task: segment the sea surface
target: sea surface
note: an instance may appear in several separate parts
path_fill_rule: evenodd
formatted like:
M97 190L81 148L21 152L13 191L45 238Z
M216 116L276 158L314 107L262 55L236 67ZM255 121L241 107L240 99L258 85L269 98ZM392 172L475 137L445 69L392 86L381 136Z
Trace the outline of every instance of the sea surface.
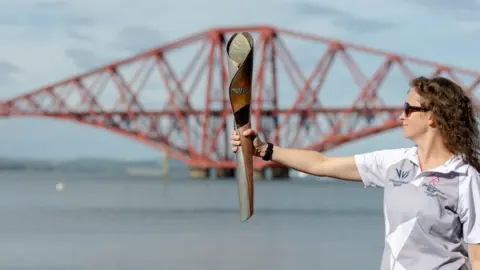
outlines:
M383 244L382 189L365 188L357 183L309 177L287 181L257 181L255 187L255 215L244 224L239 219L237 186L233 179L191 180L184 171L172 173L166 185L160 177L135 177L126 175L37 172L0 172L0 269L39 270L79 269L92 270L145 270L149 269L176 270L246 270L288 270L329 269L335 270L366 269L379 269ZM55 189L58 181L65 185L61 193Z

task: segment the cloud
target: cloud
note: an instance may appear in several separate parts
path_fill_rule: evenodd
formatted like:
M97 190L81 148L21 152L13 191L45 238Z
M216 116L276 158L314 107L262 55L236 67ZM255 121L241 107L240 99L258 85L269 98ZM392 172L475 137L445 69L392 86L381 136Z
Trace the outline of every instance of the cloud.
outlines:
M36 2L25 7L17 7L10 9L0 9L0 24L4 27L25 27L28 29L28 33L34 35L42 33L42 35L49 34L55 31L65 31L66 29L73 30L77 30L86 26L90 27L95 24L94 20L91 16L84 14L77 14L74 6L67 1L54 1L50 2Z
M82 41L93 41L93 39L89 36L86 34L84 34L80 31L76 29L69 29L67 32L68 37L74 39L76 39Z
M15 76L20 74L22 71L18 66L11 62L6 60L0 60L0 85L7 85L13 81Z
M480 3L475 0L454 1L444 0L405 0L414 5L422 7L427 11L433 16L448 16L455 19L462 21L467 20L471 20L478 21L478 12L480 12Z
M168 40L163 39L161 33L157 30L153 28L146 26L136 25L134 26L127 26L120 30L115 40L112 44L114 47L118 47L122 49L127 50L131 53L138 53L147 49L153 48L158 46L168 41Z
M312 2L296 2L292 3L289 3L294 6L294 11L301 15L318 16L343 16L347 15L347 13L339 9L325 5L322 5L318 3Z
M375 33L392 29L395 25L391 22L367 18L363 18L353 13L319 3L309 2L295 2L290 4L292 4L295 17L304 19L307 16L317 18L324 17L334 25L353 34L362 33L362 34Z
M365 34L372 33L376 33L392 29L395 25L393 23L377 21L375 20L365 19L350 17L346 17L344 18L339 18L334 20L334 24L347 30L354 33L361 33Z
M0 3L0 81L9 84L2 93L2 97L19 95L24 92L130 56L145 49L153 48L213 27L266 24L310 34L338 39L398 53L478 69L478 64L474 55L480 45L480 39L473 32L478 30L478 24L473 20L478 8L476 2L466 0L457 3L452 1L376 0L357 1L347 0L336 3L324 0L311 0L278 2L273 0L222 1L218 0L206 1L187 0L183 1L138 1L116 0L92 1L79 0L59 1L5 1ZM39 122L35 120L1 122L4 130L15 129L16 132L0 134L0 140L11 142L0 147L0 152L26 156L38 155L47 156L95 154L101 156L125 155L134 156L157 156L158 152L116 135L112 135L101 130L69 125L62 122L50 121ZM329 76L329 84L321 90L322 104L347 103L358 95L359 87L354 85L351 75L344 75L349 69L343 64L342 69L337 68ZM314 68L325 48L325 44L281 35L300 68L308 75ZM194 50L187 48L167 52L166 57L178 78L186 69L186 62L193 59ZM145 100L158 107L168 95L161 76L157 74L153 83L143 91ZM405 79L397 78L382 88L381 96L400 103L404 92ZM349 51L362 71L369 76L379 67L382 59ZM279 99L293 101L288 72L278 73L280 93ZM346 148L346 152L389 146L392 139L376 140L374 145L362 140L365 148L358 148L356 143ZM125 80L130 81L140 66L138 61L135 66L125 68ZM193 100L202 103L205 97L205 85L200 85L196 91L198 97ZM27 121L45 124L31 125ZM117 94L112 86L108 91ZM339 56L335 65L343 61ZM202 43L190 44L194 48ZM135 85L140 85L141 77ZM36 130L41 125L42 132Z
M70 48L65 50L65 53L67 57L72 59L77 67L80 69L85 70L100 66L100 64L105 62L98 56L91 52L86 50Z
M39 8L42 9L50 10L67 9L71 6L69 4L67 1L63 1L57 0L59 1L49 1L35 2L33 3L33 7Z

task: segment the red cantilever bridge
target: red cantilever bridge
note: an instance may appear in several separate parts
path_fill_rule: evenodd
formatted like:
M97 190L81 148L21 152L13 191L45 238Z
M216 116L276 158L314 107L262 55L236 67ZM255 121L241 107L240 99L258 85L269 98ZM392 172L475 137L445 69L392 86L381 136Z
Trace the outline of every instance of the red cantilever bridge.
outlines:
M270 141L283 146L305 148L324 151L358 139L398 127L398 117L405 97L409 79L418 75L441 75L450 77L463 85L472 98L480 81L480 72L463 69L309 34L267 26L246 26L210 29L144 52L134 56L40 88L3 102L0 113L4 116L52 117L103 128L139 141L162 151L168 148L170 156L183 162L200 171L209 168L221 168L225 171L236 166L229 144L229 138L233 123L227 89L228 85L225 44L233 32L248 31L256 38L254 86L252 118L254 128ZM276 165L257 159L254 166L260 169Z

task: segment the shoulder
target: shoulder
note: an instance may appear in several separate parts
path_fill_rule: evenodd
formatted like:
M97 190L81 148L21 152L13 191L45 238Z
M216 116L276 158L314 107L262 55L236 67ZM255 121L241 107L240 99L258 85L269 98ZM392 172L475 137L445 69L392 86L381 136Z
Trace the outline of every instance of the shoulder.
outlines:
M388 171L390 167L397 163L400 163L408 159L410 155L416 155L416 150L415 146L410 148L404 148L386 149L360 154L354 156L356 165L360 175L366 187L384 187L385 178Z
M359 154L357 154L354 156L357 163L370 163L381 164L385 166L396 163L410 156L414 156L416 153L416 147L410 147L408 148L399 148L385 149Z
M465 196L471 194L472 192L476 192L480 194L480 190L478 190L478 187L480 187L480 172L472 166L465 164L460 167L456 168L456 170L459 175L459 195L461 196Z
M458 174L459 178L459 193L461 194L465 194L466 192L470 192L472 188L479 185L480 181L480 173L477 169L470 165L467 164L463 164L453 169Z

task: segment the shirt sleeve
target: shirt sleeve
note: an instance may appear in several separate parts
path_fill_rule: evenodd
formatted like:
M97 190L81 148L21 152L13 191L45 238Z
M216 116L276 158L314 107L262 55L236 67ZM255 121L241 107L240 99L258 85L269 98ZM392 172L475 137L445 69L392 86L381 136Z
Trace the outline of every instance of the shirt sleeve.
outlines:
M380 150L362 154L358 154L354 156L357 168L359 172L365 187L374 187L385 188L385 182L388 166L394 162L394 160L405 154L405 149L388 149L386 150Z
M469 244L480 243L480 216L478 217L476 216L476 212L480 211L480 178L479 174L475 169L470 169L468 175L459 183L459 191L458 212L462 225L464 241Z

